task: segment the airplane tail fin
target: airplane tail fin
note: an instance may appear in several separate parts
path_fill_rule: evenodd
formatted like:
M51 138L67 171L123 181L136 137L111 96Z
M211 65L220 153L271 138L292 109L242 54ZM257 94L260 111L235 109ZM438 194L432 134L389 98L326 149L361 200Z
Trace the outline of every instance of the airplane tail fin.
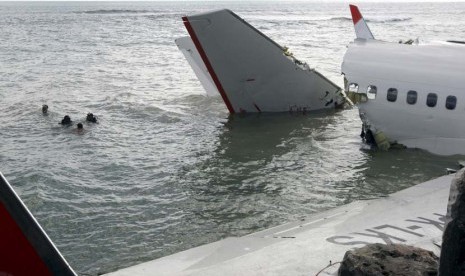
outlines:
M349 5L354 25L355 32L357 38L370 39L374 39L374 37L365 20L361 14L357 6L353 5Z

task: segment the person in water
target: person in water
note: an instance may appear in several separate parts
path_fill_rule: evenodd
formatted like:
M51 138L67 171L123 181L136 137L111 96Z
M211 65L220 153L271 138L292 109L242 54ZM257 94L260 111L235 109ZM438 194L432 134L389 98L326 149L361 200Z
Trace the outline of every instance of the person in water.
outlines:
M70 116L66 115L65 115L61 122L62 125L71 125L72 123L71 118L70 120Z
M44 115L48 114L48 105L44 104L42 107L42 112Z
M97 123L97 119L92 113L88 113L86 117L86 121L88 122Z
M82 123L78 123L77 126L77 128L72 130L74 132L72 133L80 134L84 134L85 130L84 131L83 125Z

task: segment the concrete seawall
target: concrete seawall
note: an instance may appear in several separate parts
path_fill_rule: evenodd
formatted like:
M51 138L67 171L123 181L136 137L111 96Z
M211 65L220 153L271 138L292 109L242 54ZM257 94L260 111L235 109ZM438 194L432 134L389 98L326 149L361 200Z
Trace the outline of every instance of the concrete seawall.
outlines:
M302 221L289 223L242 237L233 237L194 248L155 260L107 274L111 276L133 275L314 275L324 269L319 275L335 275L338 268L337 262L341 261L346 250L372 243L402 243L430 250L439 256L442 235L451 180L454 176L444 176L414 186L383 198L366 201L359 201L311 216Z

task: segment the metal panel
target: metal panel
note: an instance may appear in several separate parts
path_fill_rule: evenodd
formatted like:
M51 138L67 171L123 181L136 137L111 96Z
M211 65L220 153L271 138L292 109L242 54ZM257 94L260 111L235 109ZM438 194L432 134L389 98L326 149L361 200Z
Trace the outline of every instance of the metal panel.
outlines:
M0 274L11 275L76 275L27 208L1 173L0 174L0 260Z
M343 98L339 96L340 88L319 73L312 69L306 64L299 61L287 53L285 48L279 45L229 10L222 10L202 14L184 17L184 23L214 83L221 95L230 113L243 112L281 112L293 110L300 110L307 111L331 108L343 102Z

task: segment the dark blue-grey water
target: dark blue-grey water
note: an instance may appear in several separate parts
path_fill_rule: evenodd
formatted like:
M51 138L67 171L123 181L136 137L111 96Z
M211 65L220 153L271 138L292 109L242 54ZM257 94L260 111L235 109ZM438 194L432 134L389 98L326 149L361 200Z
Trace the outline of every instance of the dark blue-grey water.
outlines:
M240 236L359 199L376 198L443 174L446 167L453 167L458 157L439 157L415 149L380 152L363 146L359 136L361 123L356 109L305 115L276 114L229 117L220 98L207 98L195 76L174 43L175 38L187 35L181 20L183 15L228 7L280 44L288 46L295 55L341 85L340 66L346 45L355 37L347 4L322 2L0 2L0 169L20 195L74 269L81 274L95 274L108 272L230 236ZM359 5L376 37L393 41L419 37L424 40L464 39L465 3L364 3ZM84 121L87 111L98 115L99 124L84 124L85 134L76 134L73 129L57 124L66 113L76 122ZM42 104L49 104L51 114L43 116L40 110Z

